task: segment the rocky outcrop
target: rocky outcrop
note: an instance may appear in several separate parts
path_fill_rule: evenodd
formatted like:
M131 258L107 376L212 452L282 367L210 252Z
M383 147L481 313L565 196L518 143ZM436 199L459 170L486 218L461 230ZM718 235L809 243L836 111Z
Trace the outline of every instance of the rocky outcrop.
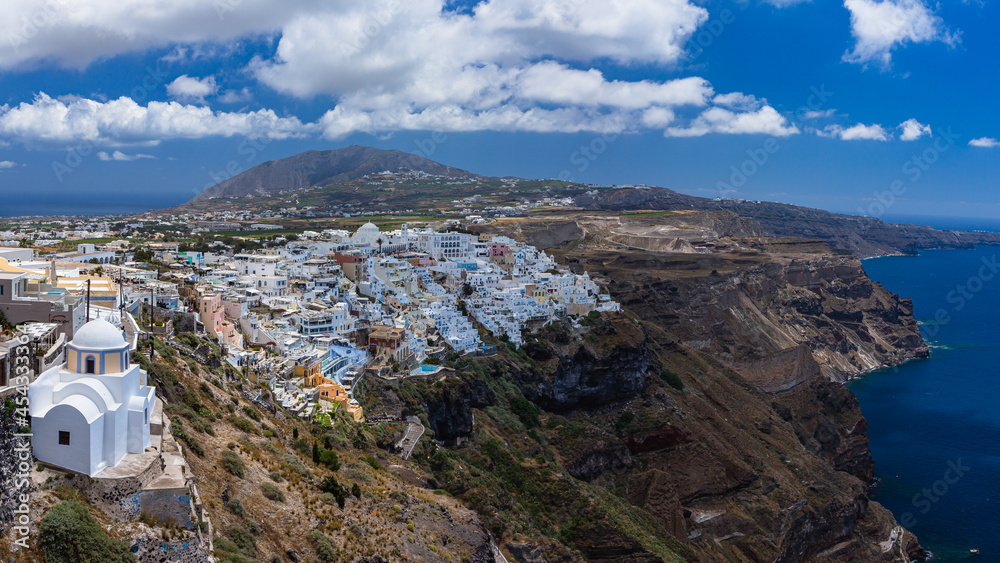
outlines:
M486 383L480 380L465 380L443 387L439 395L428 400L426 404L426 411L428 420L437 440L450 441L470 436L472 432L474 419L473 408L482 408L491 405L495 402L495 397L492 391Z
M655 432L640 436L629 433L624 440L630 452L635 454L646 453L682 445L689 442L689 437L685 435L683 431L673 425L667 424Z
M613 439L596 439L587 439L585 446L576 452L574 456L566 461L566 467L570 474L579 479L589 481L605 474L624 470L632 466L633 460L629 449L621 441Z
M801 384L820 376L820 366L815 360L807 345L802 344L779 352L756 361L744 362L736 365L736 369L741 375L760 389L768 393L776 393L790 390Z
M536 358L546 358L537 369L519 369L514 372L514 377L525 397L547 410L560 412L580 407L592 408L629 399L642 391L651 365L645 336L639 326L621 316L603 316L588 334L580 340L572 338L561 325L542 332L530 353Z

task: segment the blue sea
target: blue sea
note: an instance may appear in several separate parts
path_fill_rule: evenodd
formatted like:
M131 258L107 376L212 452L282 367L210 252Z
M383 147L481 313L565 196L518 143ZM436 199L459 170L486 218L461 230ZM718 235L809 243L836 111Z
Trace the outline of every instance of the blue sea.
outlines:
M866 417L878 482L872 497L891 510L899 522L916 534L924 547L933 552L935 561L1000 561L1000 247L983 247L972 250L929 250L912 257L884 257L863 261L869 276L900 296L913 298L916 318L931 349L931 357L873 373L850 384ZM971 547L982 550L979 557L969 555Z

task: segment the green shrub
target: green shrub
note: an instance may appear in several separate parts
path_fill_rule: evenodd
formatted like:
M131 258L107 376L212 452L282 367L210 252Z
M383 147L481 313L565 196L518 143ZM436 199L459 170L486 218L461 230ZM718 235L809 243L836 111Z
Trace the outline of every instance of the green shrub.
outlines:
M184 332L177 335L177 339L184 344L192 349L196 349L200 346L200 342L196 335L192 333L188 332Z
M529 400L521 398L514 398L510 400L510 409L518 418L527 429L531 429L539 425L539 420L538 416L540 412L539 408Z
M314 547L320 560L325 563L333 562L338 560L338 554L335 543L329 538L317 530L313 530L307 535Z
M493 473L501 480L517 490L521 490L525 482L525 472L523 468L511 455L506 447L498 440L494 438L489 440L481 446L481 450L489 459L493 466Z
M258 429L254 423L247 419L234 415L231 418L233 425L238 429L249 434L259 435Z
M171 417L172 425L171 431L174 437L187 445L189 450L196 454L199 457L204 457L205 453L203 447L187 433L178 417Z
M286 454L283 459L285 464L294 472L306 478L312 478L312 474L308 467L306 467L298 457L292 454Z
M227 508L232 512L238 516L243 517L245 516L245 511L244 506L242 502L239 498L235 497L231 497L226 504Z
M664 369L661 373L661 377L666 384L679 391L683 390L685 386L678 374L668 369Z
M230 450L223 451L222 460L222 465L226 471L239 478L244 478L244 463L237 453Z
M616 433L620 435L631 425L635 418L634 414L628 411L623 411L619 416L615 426Z
M240 550L244 555L253 556L256 552L255 536L245 528L234 526L227 531L227 535Z
M581 517L577 517L562 526L558 534L558 539L565 544L572 544L575 540L579 532L579 528L587 522Z
M341 464L339 457L335 451L323 449L320 454L320 462L328 467L335 472L340 469Z
M277 502L285 502L285 496L281 489L272 483L264 483L260 485L264 497Z
M348 492L333 476L327 476L319 486L321 491L334 495L338 505L342 510L345 506L346 502L346 496Z
M60 502L46 513L39 524L38 541L47 563L123 563L136 561L127 544L109 537L101 526L82 505L74 501Z

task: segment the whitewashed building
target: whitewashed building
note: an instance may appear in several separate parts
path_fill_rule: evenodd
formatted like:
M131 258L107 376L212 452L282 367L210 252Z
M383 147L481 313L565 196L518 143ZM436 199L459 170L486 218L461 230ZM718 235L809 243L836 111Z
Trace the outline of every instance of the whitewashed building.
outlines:
M35 457L42 462L91 476L108 467L114 467L129 453L143 453L150 444L150 417L155 401L155 388L146 385L146 373L131 361L129 347L120 329L99 318L84 325L68 345L66 364L46 370L29 387L29 411L32 427L32 444Z

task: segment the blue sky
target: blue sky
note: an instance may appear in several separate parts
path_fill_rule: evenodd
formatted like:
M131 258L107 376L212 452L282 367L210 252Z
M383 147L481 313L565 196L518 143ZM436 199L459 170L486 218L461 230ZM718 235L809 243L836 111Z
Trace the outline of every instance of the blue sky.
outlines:
M435 0L324 0L177 0L152 11L144 0L12 0L0 28L0 191L5 201L0 213L134 211L182 203L217 180L265 161L309 150L360 144L422 153L432 159L483 174L565 179L595 183L647 183L702 196L771 200L868 215L1000 216L1000 195L993 189L1000 162L1000 119L994 105L1000 91L995 58L1000 40L994 29L1000 14L995 2L899 0L696 2L689 0L494 0L482 3Z

